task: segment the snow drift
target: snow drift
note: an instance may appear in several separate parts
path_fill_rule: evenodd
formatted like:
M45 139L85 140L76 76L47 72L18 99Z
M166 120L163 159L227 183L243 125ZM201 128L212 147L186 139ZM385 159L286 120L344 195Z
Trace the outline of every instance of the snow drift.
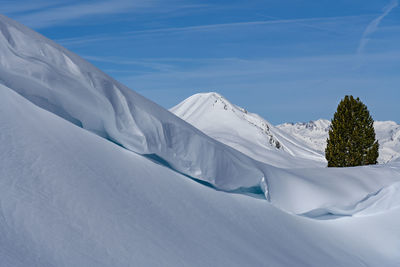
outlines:
M0 265L17 267L36 266L261 266L371 266L398 266L400 259L398 252L398 242L400 238L398 228L399 208L368 218L360 217L329 221L319 221L288 214L274 207L264 200L213 190L150 160L127 150L70 123L34 105L10 89L0 85Z
M76 55L20 24L4 16L0 16L0 83L17 92L35 104L79 126L137 153L146 154L166 162L174 169L192 177L203 180L220 189L231 190L256 186L261 180L264 174L255 167L253 161L244 155L210 138L198 130L157 105L116 81Z
M394 164L389 167L385 165L369 166L346 168L313 168L295 169L265 168L268 180L269 199L271 203L278 207L291 213L300 214L306 214L323 215L352 215L358 213L360 209L355 208L363 201L363 208L375 205L373 202L378 200L378 198L371 198L368 202L364 202L370 196L374 195L388 187L400 182L400 164ZM386 210L390 205L385 206L381 205L382 211Z

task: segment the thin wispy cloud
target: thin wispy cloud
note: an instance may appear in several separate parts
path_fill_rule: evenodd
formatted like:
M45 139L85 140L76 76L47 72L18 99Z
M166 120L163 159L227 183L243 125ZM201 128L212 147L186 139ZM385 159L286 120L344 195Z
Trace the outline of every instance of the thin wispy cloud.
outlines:
M318 25L319 23L343 21L364 18L368 18L372 15L359 15L357 16L324 17L320 17L297 19L274 19L266 20L248 21L225 23L211 24L177 27L170 27L151 29L123 32L117 35L98 35L84 36L73 38L60 39L56 41L66 46L84 45L90 43L124 39L138 37L159 35L192 33L203 32L223 31L224 30L235 29L258 26L275 26L288 24L292 24L304 27L305 28L310 28L319 31L323 31L340 35L344 33L324 27Z
M270 74L274 76L278 75L299 74L305 74L315 77L317 73L324 73L328 76L334 74L331 72L345 72L352 77L352 63L356 56L353 54L335 54L331 55L327 55L303 57L291 57L271 59L271 58L248 59L244 58L210 58L206 59L186 58L175 58L167 59L163 58L157 59L146 59L141 62L153 62L153 64L167 61L168 62L175 65L176 72L154 73L155 76L160 77L160 75L188 77L199 77L204 78L229 76L229 77L253 75L258 74ZM396 63L400 60L400 52L396 51L390 51L388 52L370 54L366 55L366 59L377 64L385 64L389 62ZM199 67L186 68L186 65L180 65L180 62L185 62L189 60L193 62ZM154 79L156 82L158 79Z
M85 59L91 61L95 62L110 63L114 65L133 66L139 66L148 69L143 72L148 72L148 70L167 72L175 69L174 65L165 63L165 61L161 60L159 61L151 59L131 60L122 58L110 57L87 56L86 56L83 56Z
M336 54L332 55L327 55L303 57L292 57L271 59L271 58L248 59L242 58L150 58L132 61L116 58L109 59L86 56L84 57L88 59L101 62L110 61L114 64L125 65L120 69L124 69L123 80L131 84L140 85L141 89L163 88L167 91L177 85L176 81L180 80L184 87L190 88L194 85L202 85L210 87L210 83L222 88L223 87L232 86L236 88L245 87L255 82L263 84L266 86L271 82L286 81L288 76L295 82L300 83L292 88L299 89L302 79L319 80L329 81L338 77L357 77L357 71L352 68L352 63L356 59L356 55L352 54ZM389 68L400 61L400 52L396 51L388 51L390 52L368 54L364 58L374 66L380 66L383 68ZM147 69L145 72L138 72L136 67L141 65ZM193 63L189 68L187 62ZM135 65L133 69L130 65Z
M379 25L384 18L395 8L398 6L398 0L392 0L390 4L385 7L382 14L370 22L367 27L366 27L360 40L359 45L357 49L357 54L359 55L363 53L369 41L369 36L370 36L378 30Z
M66 3L69 0L56 0L52 1L46 0L37 0L33 1L25 2L22 4L16 4L15 0L11 1L12 0L5 0L7 1L2 1L0 7L0 13L3 14L19 14L29 12L33 12L48 8L56 7Z
M102 15L121 14L155 6L157 1L153 0L138 0L134 1L128 0L112 0L114 1L90 2L76 2L72 4L66 4L48 8L44 8L27 14L23 14L13 17L17 20L31 27L38 28L44 28L62 24L67 22L70 23L76 23L78 19Z
M316 28L307 24L301 24L307 22L312 22L327 21L331 20L335 21L341 19L358 18L361 16L344 16L342 17L317 17L313 18L293 19L276 19L266 20L250 21L238 22L226 23L212 24L193 26L164 28L135 31L130 32L130 34L149 34L154 33L187 32L202 31L219 30L229 28L234 28L246 26L268 25L281 24L297 24L302 25L308 27ZM324 28L318 27L319 31Z
M84 45L92 43L108 41L110 40L114 40L121 37L107 35L92 35L88 36L84 36L60 39L54 40L58 43L64 46L68 47L75 46Z

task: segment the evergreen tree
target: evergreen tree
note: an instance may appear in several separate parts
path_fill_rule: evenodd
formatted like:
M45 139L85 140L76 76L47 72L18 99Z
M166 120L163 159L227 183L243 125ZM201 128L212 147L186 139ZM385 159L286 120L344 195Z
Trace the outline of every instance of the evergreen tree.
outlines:
M328 162L328 167L345 167L365 165L376 164L377 162L379 145L375 138L375 131L373 125L374 122L366 106L361 102L359 98L356 99L351 96L346 96L339 104L336 112L332 121L331 127L329 131L329 137L327 140L327 146L325 150L325 156Z

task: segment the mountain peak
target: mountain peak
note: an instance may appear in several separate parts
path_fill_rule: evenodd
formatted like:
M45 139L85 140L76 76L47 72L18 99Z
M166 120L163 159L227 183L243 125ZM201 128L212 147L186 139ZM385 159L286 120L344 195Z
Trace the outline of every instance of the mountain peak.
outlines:
M258 160L277 166L287 166L287 156L292 157L297 156L318 161L317 165L323 162L321 155L315 151L301 146L270 123L258 115L250 112L245 109L235 105L218 93L211 92L198 94L191 96L174 107L170 109L171 112L185 120L212 137ZM292 167L296 163L290 163ZM305 166L310 165L309 161Z
M231 103L224 97L220 94L215 92L207 92L205 93L198 93L191 96L186 99L176 106L172 108L173 112L178 110L178 106L182 107L185 106L185 110L189 111L193 111L200 108L202 109L209 108L221 108L225 110L231 109L234 105Z
M197 98L208 97L217 99L221 98L225 98L222 95L216 92L202 92L204 93L199 93L195 94L188 98Z

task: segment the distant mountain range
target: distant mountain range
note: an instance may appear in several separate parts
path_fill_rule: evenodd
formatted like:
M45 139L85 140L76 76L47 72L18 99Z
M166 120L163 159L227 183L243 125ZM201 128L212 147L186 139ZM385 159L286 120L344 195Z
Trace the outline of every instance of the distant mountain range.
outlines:
M312 148L321 153L324 153L330 125L330 121L324 119L320 119L315 121L311 121L307 123L286 123L276 126L281 130L290 135L297 140L307 146ZM378 163L387 163L400 157L400 125L392 121L375 121L374 126L377 139L380 145Z

